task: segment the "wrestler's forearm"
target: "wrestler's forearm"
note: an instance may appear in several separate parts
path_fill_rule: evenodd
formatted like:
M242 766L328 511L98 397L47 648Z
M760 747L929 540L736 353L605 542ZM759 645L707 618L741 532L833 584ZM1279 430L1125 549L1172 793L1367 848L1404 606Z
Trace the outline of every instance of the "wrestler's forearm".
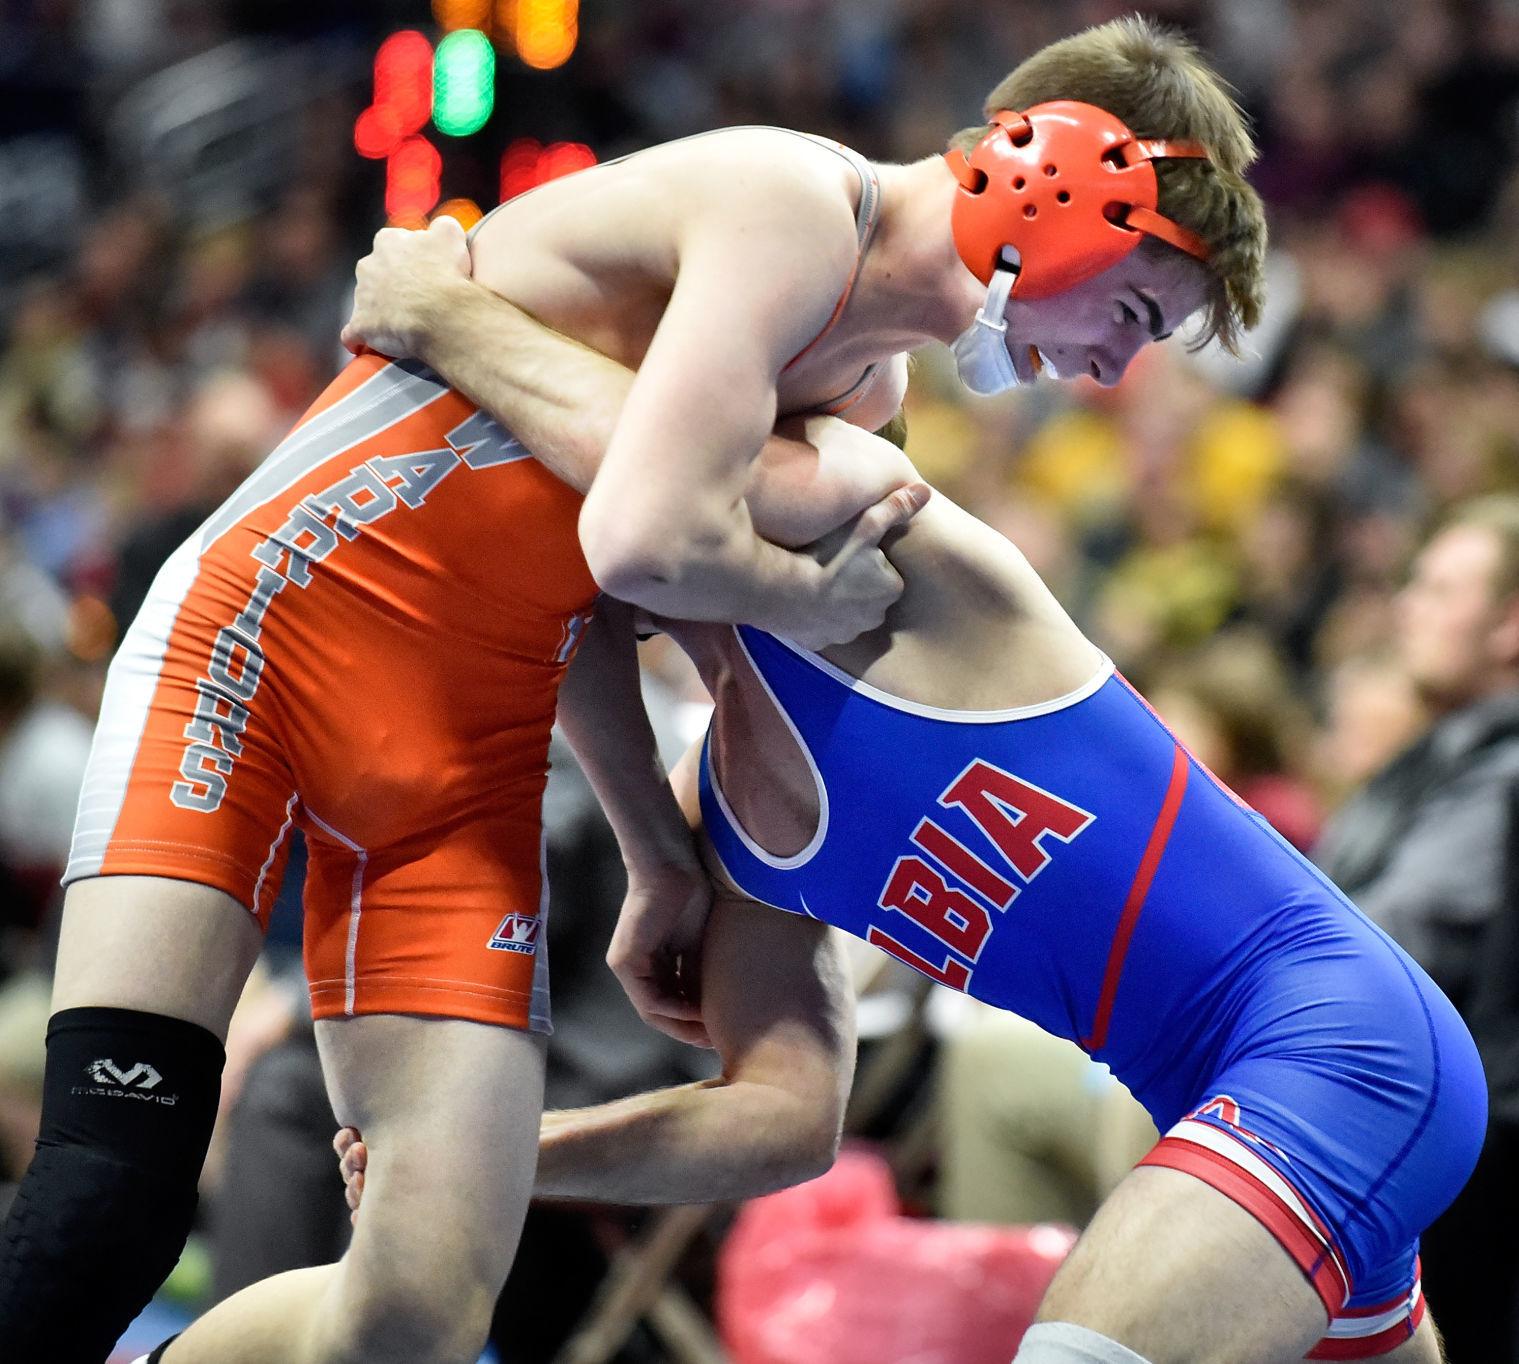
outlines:
M415 340L416 355L456 388L496 418L562 480L583 493L588 490L606 450L634 377L633 371L536 321L528 314L472 280L462 277L431 296L431 311Z
M827 1169L838 1147L854 1058L853 993L837 944L823 925L807 917L780 914L720 893L707 927L702 955L703 1013L723 1066L721 1079L646 1093L588 1109L549 1114L542 1125L538 1192L557 1196L635 1202L707 1202L749 1197L807 1179Z
M670 542L644 559L637 557L610 564L591 555L601 539L597 522L587 528L586 512L582 514L581 535L592 570L605 587L657 616L673 619L747 624L779 635L799 635L814 623L812 618L827 589L827 573L814 558L779 547L761 538L744 499L736 499L721 516L672 528Z
M730 1202L756 1196L814 1178L828 1168L834 1156L834 1135L819 1124L795 1096L782 1089L755 1083L712 1081L650 1092L592 1108L546 1113L543 1122L535 1189L537 1196L635 1204Z
M824 458L807 439L760 433L763 442L737 495L721 496L686 485L678 490L687 514L670 518L655 565L603 581L603 585L657 613L676 618L744 622L781 633L798 633L812 624L812 605L828 588L828 572L812 557L791 551L821 536L913 477L911 467L835 444ZM498 420L562 480L584 493L596 478L635 378L632 370L550 329L482 286L462 276L431 292L411 340L415 355Z
M650 723L643 707L631 608L611 598L602 598L587 629L559 691L558 721L612 826L625 862L632 871L662 865L698 865L690 830L667 781Z

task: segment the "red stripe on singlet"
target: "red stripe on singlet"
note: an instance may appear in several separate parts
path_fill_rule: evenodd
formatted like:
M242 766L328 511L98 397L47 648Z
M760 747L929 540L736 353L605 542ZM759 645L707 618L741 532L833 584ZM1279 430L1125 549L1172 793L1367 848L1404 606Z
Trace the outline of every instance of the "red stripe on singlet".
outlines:
M1139 917L1159 863L1175 824L1187 783L1189 764L1188 754L1178 744L1174 751L1173 769L1162 805L1130 889L1113 938L1092 1029L1081 1045L1090 1052L1104 1045L1125 958Z

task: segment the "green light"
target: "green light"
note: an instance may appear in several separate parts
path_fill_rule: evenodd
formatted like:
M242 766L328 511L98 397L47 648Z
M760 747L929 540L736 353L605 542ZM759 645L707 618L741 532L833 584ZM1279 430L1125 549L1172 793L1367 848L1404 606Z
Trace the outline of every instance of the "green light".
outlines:
M490 117L494 103L495 55L490 39L480 30L464 29L448 34L437 44L434 62L433 121L440 133L461 138L478 131Z

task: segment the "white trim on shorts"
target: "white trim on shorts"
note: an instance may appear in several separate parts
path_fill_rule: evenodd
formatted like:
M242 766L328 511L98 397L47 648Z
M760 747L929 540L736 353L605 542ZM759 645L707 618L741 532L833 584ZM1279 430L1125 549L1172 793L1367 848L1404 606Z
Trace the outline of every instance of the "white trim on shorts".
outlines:
M1353 1290L1348 1269L1337 1247L1325 1236L1318 1219L1309 1209L1299 1194L1276 1169L1254 1152L1244 1140L1215 1125L1187 1117L1174 1125L1164 1134L1165 1139L1185 1142L1205 1149L1231 1163L1263 1185L1282 1203L1289 1214L1324 1252L1325 1262L1331 1266L1342 1284L1345 1298L1349 1299Z
M99 873L119 819L179 611L195 582L199 566L193 536L173 553L156 575L148 595L110 665L83 783L63 885Z
M362 912L362 885L368 857L367 850L315 814L308 806L305 813L315 824L356 854L356 864L351 888L349 925L345 953L345 1016L352 1017L355 1011L356 981L356 952Z
M548 836L545 828L540 835L540 881L539 930L534 946L534 965L529 1012L530 1031L548 1036L553 1034L552 1023L548 947L548 918L550 906L550 892L547 861Z

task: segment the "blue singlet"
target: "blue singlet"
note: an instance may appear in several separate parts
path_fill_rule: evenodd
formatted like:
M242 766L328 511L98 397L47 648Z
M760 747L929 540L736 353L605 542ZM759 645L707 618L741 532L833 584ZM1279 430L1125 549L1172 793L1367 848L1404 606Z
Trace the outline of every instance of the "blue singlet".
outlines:
M1190 755L1110 665L1078 691L1044 705L1003 712L948 712L890 697L786 642L742 626L737 638L812 766L822 813L815 837L794 857L772 857L740 827L712 772L709 735L699 785L706 831L729 877L747 895L784 910L810 915L869 941L942 983L1029 1019L1106 1061L1167 1134L1146 1161L1188 1171L1234 1198L1267 1225L1314 1283L1332 1319L1325 1357L1363 1346L1391 1347L1410 1333L1422 1314L1416 1271L1417 1236L1464 1184L1483 1140L1486 1089L1472 1042L1454 1010L1422 970L1316 870Z

